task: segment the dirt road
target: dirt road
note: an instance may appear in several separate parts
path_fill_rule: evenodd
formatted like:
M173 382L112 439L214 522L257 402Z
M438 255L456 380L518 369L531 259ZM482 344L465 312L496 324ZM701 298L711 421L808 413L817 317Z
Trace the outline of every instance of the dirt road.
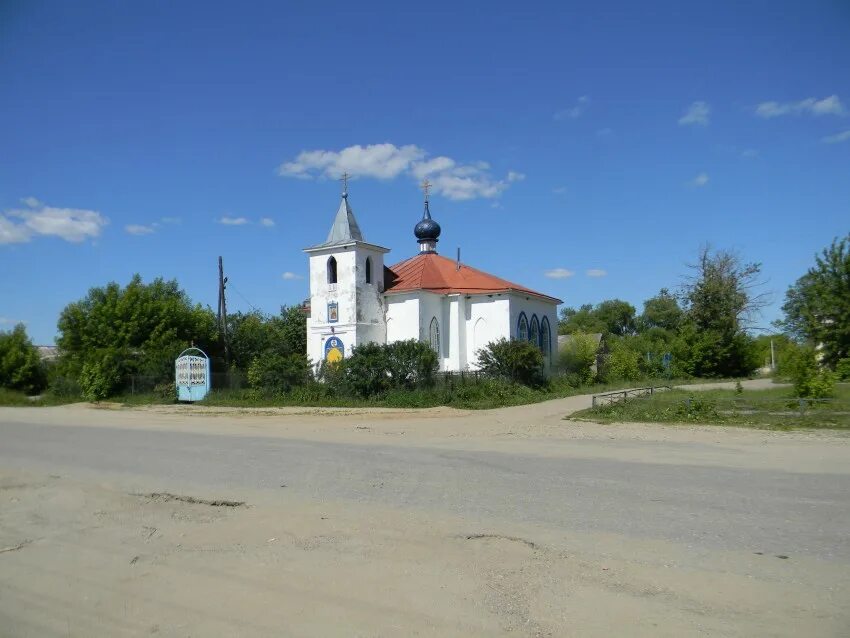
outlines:
M718 427L610 426L564 421L562 416L590 399L575 397L539 405L471 413L443 409L407 412L374 410L304 410L240 411L174 407L121 410L77 406L43 409L0 409L0 636L383 636L387 635L672 636L842 636L850 632L850 438L835 432L778 433Z

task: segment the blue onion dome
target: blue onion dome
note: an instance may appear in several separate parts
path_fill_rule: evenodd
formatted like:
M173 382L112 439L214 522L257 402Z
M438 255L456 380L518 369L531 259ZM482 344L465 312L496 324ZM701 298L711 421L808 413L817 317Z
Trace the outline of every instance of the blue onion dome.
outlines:
M440 235L441 231L441 228L439 224L431 218L429 207L427 202L426 202L424 214L422 220L417 223L414 229L414 233L417 239L421 241L436 241Z

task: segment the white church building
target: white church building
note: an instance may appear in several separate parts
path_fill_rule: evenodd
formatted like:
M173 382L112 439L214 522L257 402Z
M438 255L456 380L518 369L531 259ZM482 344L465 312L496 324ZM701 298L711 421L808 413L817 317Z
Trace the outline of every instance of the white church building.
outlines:
M557 346L557 306L562 301L437 254L437 248L441 227L431 217L426 185L424 216L413 229L420 248L417 254L386 268L384 259L389 249L365 241L348 200L346 189L326 241L304 250L309 257L310 314L307 320L307 348L309 358L316 364L323 360L334 361L350 355L355 347L368 342L385 343L413 339L429 343L438 355L440 371L476 370L477 350L500 338L529 340L542 350L548 372Z

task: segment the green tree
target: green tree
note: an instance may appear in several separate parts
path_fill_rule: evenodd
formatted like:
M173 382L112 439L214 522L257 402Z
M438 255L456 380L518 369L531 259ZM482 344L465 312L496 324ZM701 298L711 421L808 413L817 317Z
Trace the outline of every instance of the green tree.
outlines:
M622 300L616 299L602 301L594 310L596 316L603 326L603 332L619 336L629 335L635 333L635 316L636 310L634 306Z
M700 250L698 262L692 267L695 273L684 287L685 318L679 336L687 350L686 361L692 375L710 377L726 377L745 376L758 366L757 354L746 331L747 325L764 304L764 297L754 292L761 267L755 263L742 263L736 254L726 251L712 251L708 246Z
M561 371L570 377L572 385L578 386L590 384L595 380L597 360L600 346L598 339L591 334L576 333L571 335L559 353L559 367Z
M36 394L45 388L46 382L46 370L41 360L37 349L31 342L23 324L18 324L9 332L0 331L0 387L17 390L30 394Z
M483 372L529 386L540 385L544 379L542 372L544 362L542 353L536 345L524 340L509 340L502 338L488 344L476 353L478 366Z
M632 347L632 343L626 338L611 338L608 342L608 351L604 357L599 376L606 382L621 381L634 381L642 378L643 374L641 368L641 353Z
M783 308L785 319L782 325L792 335L820 348L823 363L833 368L842 359L850 357L850 234L840 240L834 240L831 245L815 257L815 265L789 288Z
M235 313L228 317L228 327L231 364L237 368L247 370L255 359L271 350L282 356L293 354L306 354L306 315L300 307L295 306L289 307L283 306L278 316L269 317L258 311L247 313Z
M61 313L58 325L61 374L80 381L80 385L98 389L88 393L93 396L117 390L116 377L120 379L129 374L141 374L167 379L173 374L174 357L193 342L211 355L217 354L215 317L210 309L192 304L185 292L179 289L177 282L158 279L144 285L139 275L135 275L124 289L114 282L99 288L92 288L84 299L70 304Z
M674 332L679 328L684 314L675 296L670 293L667 288L662 288L658 295L649 299L644 302L644 310L637 322L638 332L645 332L650 330L657 329Z
M568 307L561 310L559 326L559 334L592 333L605 333L617 335L623 335L632 334L635 330L635 308L627 302L617 299L603 301L595 307L589 304L582 305L578 310Z

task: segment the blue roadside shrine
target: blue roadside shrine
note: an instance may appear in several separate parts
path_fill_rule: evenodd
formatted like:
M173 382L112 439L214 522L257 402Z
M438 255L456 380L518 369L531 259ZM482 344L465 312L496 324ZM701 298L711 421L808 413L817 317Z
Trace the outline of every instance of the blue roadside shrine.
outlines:
M209 357L199 348L191 347L180 353L175 362L175 383L179 401L191 402L203 400L209 392L211 385L210 362ZM193 352L201 354L189 354Z

